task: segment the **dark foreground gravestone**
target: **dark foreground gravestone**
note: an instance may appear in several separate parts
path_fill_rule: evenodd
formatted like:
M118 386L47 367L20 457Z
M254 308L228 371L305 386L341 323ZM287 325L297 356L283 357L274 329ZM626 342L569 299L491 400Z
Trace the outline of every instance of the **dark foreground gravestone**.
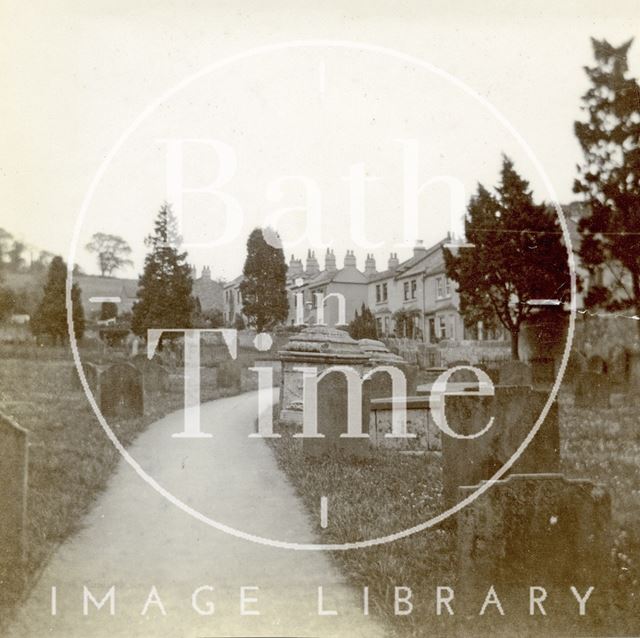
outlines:
M133 365L128 363L116 363L101 371L99 384L100 396L100 406L103 416L129 417L142 416L144 408L143 374Z
M366 434L366 438L346 438L339 435L347 433L348 423L348 410L347 381L343 373L337 372L331 372L322 378L317 384L317 419L318 431L324 438L303 438L303 452L306 457L320 457L324 455L339 455L358 458L369 458L371 451L369 436L370 390L370 382L366 381L362 384L361 409L361 431Z
M100 370L98 366L92 363L86 362L87 363L82 363L83 371L90 389L94 392L97 390ZM73 389L83 389L76 366L74 365L71 371L71 384Z
M0 570L0 604L9 604L18 598L24 583L26 542L26 514L28 467L28 432L0 412Z
M457 439L446 434L442 434L442 465L444 498L448 508L458 501L458 487L465 485L475 485L492 477L499 468L511 458L536 423L548 398L548 393L523 386L496 386L494 396L448 396L445 400L445 411L449 428L461 435L470 435L482 431L493 416L494 421L490 429L480 437L472 439ZM559 467L559 447L558 404L554 402L537 433L510 470L517 473L556 472Z
M581 408L589 408L604 409L610 407L610 397L611 391L609 379L606 375L595 372L588 371L579 374L576 379L574 392L575 406Z
M148 359L145 355L140 354L135 356L131 359L131 363L142 373L145 392L149 393L168 392L170 385L170 374L168 369L156 362Z
M607 363L604 358L598 355L594 355L588 359L587 369L588 371L600 374L607 374Z
M217 379L218 387L230 390L237 393L241 391L242 381L242 365L236 360L228 360L220 362L218 366Z
M608 376L611 384L619 388L624 389L629 381L629 354L626 348L618 344L612 347L609 353L609 359L607 367L608 371Z
M533 382L533 377L531 367L523 362L514 360L503 363L499 371L499 384L502 385L528 386L532 386Z
M547 587L559 586L586 588L592 585L605 592L610 573L611 515L610 496L604 488L588 480L568 479L559 474L513 474L506 479L495 482L490 488L457 514L458 581L468 597L484 596L489 586L494 585L499 592L500 584ZM475 485L460 488L461 498L466 497L475 490Z

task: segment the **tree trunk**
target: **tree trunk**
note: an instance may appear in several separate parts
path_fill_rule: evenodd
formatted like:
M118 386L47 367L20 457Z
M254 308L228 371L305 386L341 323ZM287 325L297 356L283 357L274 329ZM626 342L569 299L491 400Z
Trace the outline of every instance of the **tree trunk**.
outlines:
M511 336L511 356L513 360L519 360L519 353L518 349L519 341L519 330L514 330L510 332Z

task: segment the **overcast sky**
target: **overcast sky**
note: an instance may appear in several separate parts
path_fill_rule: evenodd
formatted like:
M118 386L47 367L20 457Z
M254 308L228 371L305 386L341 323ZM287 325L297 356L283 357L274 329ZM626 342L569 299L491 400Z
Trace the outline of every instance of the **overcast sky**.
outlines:
M81 226L78 261L87 271L95 272L94 260L81 248L96 230L121 234L134 248L135 267L124 274L135 276L143 264L143 240L161 203L167 198L167 137L214 140L233 150L237 167L223 190L236 204L237 235L223 246L188 249L192 263L211 266L213 275L231 279L240 273L247 233L279 210L303 205L303 188L317 188L323 243L332 245L340 265L346 249L354 248L361 267L365 252L373 252L382 268L391 250L406 258L411 250L403 245L403 150L411 139L419 146L419 184L439 174L457 179L469 197L479 180L489 186L496 182L503 151L515 159L517 169L529 180L537 200L552 198L522 145L489 110L456 83L460 82L501 111L538 158L561 202L573 200L572 183L581 154L573 133L573 121L580 116L580 97L588 87L582 67L593 62L590 35L619 44L638 32L638 2L401 2L210 2L206 1L48 2L1 2L0 62L6 89L0 108L3 136L0 153L1 226L36 247L67 255L84 195L100 165L118 139L148 105L184 79L222 59L258 46L311 39L367 43L417 58L444 72L443 76L408 59L361 47L307 46L265 52L207 73L164 101L126 140L105 172ZM219 239L226 220L222 205L213 195L197 193L184 196L185 241L205 243ZM419 235L427 243L438 241L451 226L446 186L429 187L419 199ZM184 186L201 187L219 177L220 166L213 146L191 143L184 147ZM364 236L372 247L356 246L350 232L349 170L361 163L368 178L365 194ZM301 229L301 214L291 213L282 216L281 235L291 243ZM640 42L630 52L631 72L640 76ZM325 252L316 239L302 241L292 250L302 256L309 247Z

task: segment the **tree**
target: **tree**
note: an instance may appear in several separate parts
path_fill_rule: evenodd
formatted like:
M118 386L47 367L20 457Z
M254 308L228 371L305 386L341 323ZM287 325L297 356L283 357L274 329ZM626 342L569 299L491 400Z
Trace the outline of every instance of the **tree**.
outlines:
M510 159L503 157L500 183L493 194L479 184L477 193L470 201L465 221L466 240L473 246L455 250L444 249L447 276L458 283L461 311L468 325L480 320L490 324L498 319L511 335L511 354L514 359L519 359L518 342L521 326L535 308L529 302L536 299L566 300L569 292L569 277L566 250L561 241L561 232L554 209L534 202L528 183L516 172Z
M66 289L67 267L61 256L55 256L50 265L46 283L44 287L44 295L31 321L32 332L37 335L49 335L55 343L64 343L68 334L66 299ZM84 312L80 299L81 291L78 285L74 283L71 291L72 315L75 338L79 339L83 336L85 327Z
M348 332L351 337L356 340L363 339L377 339L377 330L375 318L370 309L362 303L360 315L356 309L354 319L348 324Z
M16 272L20 271L26 262L22 256L27 246L23 242L16 240L14 240L8 252L9 260L9 266L12 272Z
M279 237L273 230L256 228L251 233L247 242L247 255L243 270L244 279L240 285L240 289L243 303L242 312L259 332L272 328L277 324L287 319L289 309L286 288L286 278L287 268Z
M635 78L629 77L627 56L632 39L616 48L604 40L592 40L596 65L584 68L592 84L584 96L582 109L588 116L586 122L575 122L575 132L584 154L584 161L574 185L574 191L583 195L590 208L589 214L581 219L578 227L582 237L580 256L591 276L601 268L607 270L613 286L591 285L585 301L588 306L597 306L616 311L626 308L635 308L635 314L640 314L640 86Z
M85 246L86 250L92 253L96 253L98 265L102 276L111 276L115 271L133 263L128 257L131 253L131 249L128 243L120 237L115 235L103 233L95 233L92 237L91 241Z
M149 249L145 262L143 273L139 279L136 301L132 310L132 331L139 336L146 337L148 329L153 328L190 328L194 301L192 295L192 281L190 267L186 262L187 253L178 251L183 239L178 235L175 219L168 204L163 204L154 223L154 230L145 240L145 244Z
M100 314L99 318L102 322L110 319L117 318L118 314L118 307L116 302L102 302Z
M419 315L419 311L417 309L407 310L401 308L394 313L393 317L395 328L394 332L399 337L414 338L414 334L416 319Z

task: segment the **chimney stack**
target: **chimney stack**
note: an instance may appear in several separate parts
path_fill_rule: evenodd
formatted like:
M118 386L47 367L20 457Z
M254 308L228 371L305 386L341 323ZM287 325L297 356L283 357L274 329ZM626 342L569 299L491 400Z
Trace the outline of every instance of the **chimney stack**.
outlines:
M288 269L288 275L291 279L295 279L298 277L302 276L304 272L303 268L302 259L295 259L292 253Z
M423 240L418 240L415 247L414 246L413 253L414 257L422 256L426 254L427 251Z
M318 274L320 271L319 264L316 258L314 251L308 250L308 253L306 263L306 272L307 276L312 276Z
M365 263L365 267L364 274L368 276L375 274L377 272L376 267L376 263L373 254L367 254Z
M394 270L398 267L399 263L398 256L397 258L397 253L390 253L390 256L388 262L388 269L390 270Z
M344 266L345 268L350 267L356 268L356 259L355 255L353 251L347 250L347 252L344 261Z
M204 266L202 270L201 278L204 280L211 280L211 274L209 266Z
M337 270L336 258L332 249L327 248L327 251L325 257L325 270L328 272L336 272Z

